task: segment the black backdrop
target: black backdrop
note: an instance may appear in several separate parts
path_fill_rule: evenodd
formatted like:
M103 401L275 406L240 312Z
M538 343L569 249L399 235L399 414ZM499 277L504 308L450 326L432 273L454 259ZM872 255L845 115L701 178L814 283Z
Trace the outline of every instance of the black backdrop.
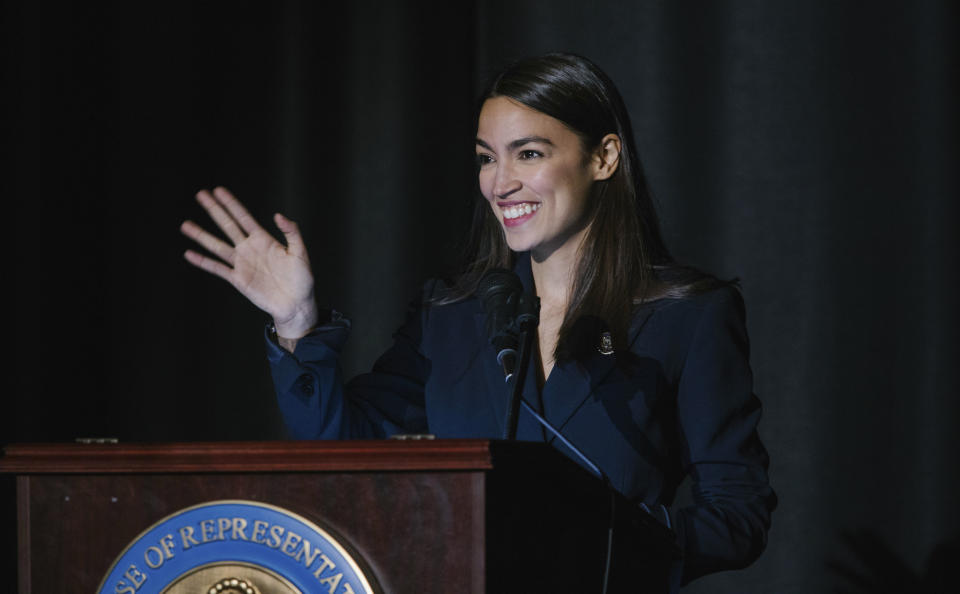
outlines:
M323 300L350 313L356 328L344 363L348 373L365 368L385 345L421 280L451 266L474 192L472 149L476 95L482 79L507 58L557 49L585 54L607 69L625 95L672 249L679 258L724 276L743 279L757 390L766 405L761 431L772 456L771 478L781 498L766 555L749 570L707 577L690 587L691 592L767 592L880 591L850 572L876 578L891 591L908 591L912 576L938 572L958 538L957 392L957 9L955 3L777 2L533 2L527 0L356 5L305 2L176 6L166 2L62 5L10 0L2 7L5 172L3 176L14 306L8 310L14 382L3 401L0 441L65 441L81 436L113 436L134 441L268 439L282 436L263 353L261 315L223 283L186 265L178 225L186 216L207 224L192 196L198 188L227 184L265 224L277 209L302 223ZM3 526L9 544L13 530L9 512Z

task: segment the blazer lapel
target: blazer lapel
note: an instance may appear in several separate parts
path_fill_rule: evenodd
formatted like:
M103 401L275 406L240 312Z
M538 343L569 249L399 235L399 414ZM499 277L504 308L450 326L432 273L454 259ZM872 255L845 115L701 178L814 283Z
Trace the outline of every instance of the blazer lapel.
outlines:
M507 407L510 394L508 385L505 380L502 368L495 358L497 354L487 337L485 313L475 314L475 327L480 339L486 343L481 351L484 378L486 383L487 399L496 420L499 437L504 436ZM536 357L531 355L521 396L535 409L542 411L542 402L536 386ZM544 434L537 421L521 409L518 420L517 438L523 440L544 440Z
M543 396L546 417L557 430L561 430L580 409L597 388L617 366L618 353L603 355L597 350L583 361L570 361L554 367L544 387ZM648 308L634 316L628 335L628 348L632 346L647 320L653 314L653 309ZM598 348L601 341L598 334L596 341Z
M492 409L497 424L499 437L503 435L505 428L504 424L507 404L507 389L502 369L496 359L496 351L489 341L486 325L487 315L481 311L475 315L475 326L477 335L484 346L481 350L481 355L487 392L489 396L487 400Z

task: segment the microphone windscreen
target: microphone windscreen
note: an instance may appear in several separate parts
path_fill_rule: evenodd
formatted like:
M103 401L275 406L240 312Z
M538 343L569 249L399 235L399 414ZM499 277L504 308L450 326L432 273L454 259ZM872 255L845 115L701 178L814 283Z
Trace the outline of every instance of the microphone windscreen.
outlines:
M483 304L485 311L489 311L486 305L498 303L512 295L520 295L523 291L523 287L518 275L512 271L499 268L489 270L478 282L477 295Z

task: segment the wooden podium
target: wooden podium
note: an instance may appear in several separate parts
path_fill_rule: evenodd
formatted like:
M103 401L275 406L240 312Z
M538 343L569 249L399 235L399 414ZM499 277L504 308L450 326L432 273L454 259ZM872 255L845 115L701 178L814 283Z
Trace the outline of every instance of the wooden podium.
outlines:
M17 475L19 593L94 592L115 559L142 531L174 512L209 501L246 500L278 506L330 528L353 547L385 594L552 592L601 592L607 560L608 527L615 523L609 592L666 592L667 568L676 554L671 533L654 520L610 491L596 478L547 445L476 440L384 440L83 445L79 444L10 445L0 461L0 472Z

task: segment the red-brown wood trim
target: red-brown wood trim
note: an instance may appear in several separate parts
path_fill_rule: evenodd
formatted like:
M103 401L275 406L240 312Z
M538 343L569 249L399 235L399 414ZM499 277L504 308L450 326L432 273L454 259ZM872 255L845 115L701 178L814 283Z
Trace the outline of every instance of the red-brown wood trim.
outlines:
M469 470L488 470L493 468L490 440L451 439L447 440L374 440L168 443L156 444L131 443L109 444L14 444L6 446L0 462L0 472L24 474L219 472L416 471Z

